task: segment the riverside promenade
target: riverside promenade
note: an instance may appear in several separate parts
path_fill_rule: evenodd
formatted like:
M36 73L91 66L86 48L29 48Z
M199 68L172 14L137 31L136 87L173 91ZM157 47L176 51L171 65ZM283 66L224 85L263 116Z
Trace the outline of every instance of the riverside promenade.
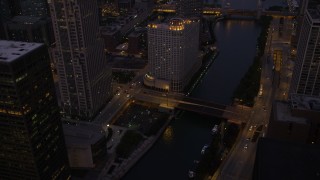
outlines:
M173 118L175 116L171 115L166 121L166 122L163 126L155 136L151 136L144 140L135 151L133 151L129 158L125 159L124 160L123 158L121 162L115 162L116 158L116 152L114 151L110 154L108 162L107 162L105 167L101 172L98 178L98 180L117 180L122 178L143 156L154 144L162 134ZM108 173L111 169L112 168L113 168L112 173Z

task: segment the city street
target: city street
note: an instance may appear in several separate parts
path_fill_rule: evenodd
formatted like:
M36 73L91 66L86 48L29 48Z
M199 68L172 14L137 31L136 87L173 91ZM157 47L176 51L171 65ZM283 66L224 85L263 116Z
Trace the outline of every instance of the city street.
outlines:
M246 127L243 129L237 142L233 150L227 159L222 165L222 166L212 179L231 180L246 180L251 179L254 164L257 142L257 138L265 135L268 122L272 106L273 99L278 99L283 100L287 94L290 80L290 69L292 69L292 63L289 62L290 45L288 44L286 39L279 38L279 33L273 29L279 29L279 23L274 19L270 26L271 33L269 33L265 50L265 54L262 58L262 69L260 85L260 92L256 100ZM281 54L281 62L273 62L273 55L275 49ZM279 67L279 72L276 71L274 66L277 64ZM277 37L276 40L273 36ZM279 58L275 60L280 60Z
M129 83L125 85L122 86L122 87L106 106L95 119L93 122L94 123L102 125L104 129L106 129L108 124L110 123L112 119L118 112L130 99L141 91L143 81L143 77L146 72L147 72L148 67L147 65L144 69L140 70L133 80Z

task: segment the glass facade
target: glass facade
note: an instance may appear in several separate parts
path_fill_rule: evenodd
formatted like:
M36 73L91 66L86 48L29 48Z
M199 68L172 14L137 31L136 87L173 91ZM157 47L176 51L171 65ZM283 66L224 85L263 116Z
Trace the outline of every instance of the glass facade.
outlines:
M44 45L34 50L9 62L0 57L0 155L0 179L68 179L67 168L67 156L58 107L55 97L54 85L50 69L48 53Z
M296 64L294 68L293 77L291 87L291 92L299 94L309 95L316 96L320 96L320 45L320 9L316 10L309 10L307 14L305 15L303 23L301 30L300 37L298 44L297 53L297 59Z
M104 51L104 43L99 34L99 24L98 13L97 1L77 0L79 1L67 0L52 0L49 4L56 41L56 46L54 52L54 58L57 63L57 71L59 78L59 83L62 114L67 119L91 121L99 111L107 102L111 96L111 82L112 78L111 69L108 64Z

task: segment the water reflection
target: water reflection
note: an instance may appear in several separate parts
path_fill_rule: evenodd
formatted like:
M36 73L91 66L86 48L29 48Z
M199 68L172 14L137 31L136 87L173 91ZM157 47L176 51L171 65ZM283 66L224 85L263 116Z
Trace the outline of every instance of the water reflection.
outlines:
M173 141L174 135L174 131L171 125L169 125L165 130L162 136L162 138L165 144L171 144Z

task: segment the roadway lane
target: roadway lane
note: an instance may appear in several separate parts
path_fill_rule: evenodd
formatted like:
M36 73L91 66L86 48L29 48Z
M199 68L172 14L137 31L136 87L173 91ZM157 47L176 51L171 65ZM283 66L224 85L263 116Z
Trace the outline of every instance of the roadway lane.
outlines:
M254 134L259 126L263 128L258 136L261 136L265 134L266 129L269 118L273 100L276 93L277 83L273 82L273 76L274 74L272 68L273 64L270 58L272 52L270 51L274 49L273 44L272 37L276 32L272 31L269 34L265 53L265 57L263 57L262 66L261 81L261 85L263 89L261 97L256 98L255 104L252 110L250 118L246 126L240 135L240 137L236 144L234 149L226 160L218 173L218 177L214 176L213 175L213 179L234 180L251 179L254 163L257 143L252 141L253 134ZM271 25L270 29L278 29L274 26L280 25L273 22ZM250 137L250 140L246 139Z
M97 124L102 125L105 130L107 128L107 124L111 123L112 118L113 118L128 101L137 94L139 94L142 88L143 77L146 72L147 72L148 68L148 66L147 65L144 69L140 70L130 83L123 85L122 89L120 89L116 95L112 98L106 106L106 107L102 109L98 116L97 116L93 122L93 123Z

